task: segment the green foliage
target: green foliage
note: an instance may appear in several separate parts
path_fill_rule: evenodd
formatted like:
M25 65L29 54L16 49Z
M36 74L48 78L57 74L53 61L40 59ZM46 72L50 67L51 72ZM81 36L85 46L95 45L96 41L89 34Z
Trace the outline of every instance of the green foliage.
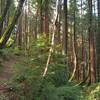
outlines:
M67 72L66 69L67 65L66 67L64 63L65 59L65 55L64 57L60 52L59 54L59 49L55 49L52 55L50 62L48 71L46 76L44 79L42 75L45 68L46 62L47 59L50 46L44 38L45 37L40 37L37 41L33 42L32 47L29 52L29 56L28 56L24 58L18 63L15 66L15 74L10 85L10 88L12 88L12 94L17 95L19 99L20 100L56 100L81 100L82 93L80 87L73 87L76 85L73 83L69 83L68 81L68 77L66 73ZM55 48L60 48L59 46L55 46Z
M0 53L2 57L10 57L16 55L24 55L23 49L22 51L20 50L18 49L20 48L14 47L9 47L11 48L0 49Z
M6 96L2 95L0 95L0 100L9 100Z
M68 66L67 65L66 66L64 62L66 58L65 56L61 54L60 49L61 51L61 46L59 45L55 45L54 47L54 51L51 57L51 58L48 70L45 78L43 78L43 71L44 71L47 59L50 46L50 41L46 42L48 41L45 39L45 36L42 36L38 38L37 41L33 41L33 42L30 49L29 48L29 52L28 56L20 56L23 58L14 66L15 70L15 74L11 80L8 84L9 94L7 97L8 100L16 97L19 100L60 100L99 100L100 96L100 83L92 85L89 87L85 87L84 91L83 88L80 86L75 86L77 85L73 82L68 82L67 69ZM11 56L18 55L22 55L22 51L17 48L13 47L14 48L8 48L0 50L1 54L1 56L5 59L8 55L9 59L8 57L9 60ZM6 98L4 95L0 95L1 96L0 99L2 100ZM24 55L24 52L23 53Z
M33 41L32 45L29 51L29 55L21 58L23 59L21 60L14 66L15 70L15 74L11 80L8 84L9 91L9 95L10 96L6 97L12 99L16 97L19 100L59 100L99 100L100 96L100 84L95 84L87 88L87 86L85 92L81 89L84 89L80 86L76 86L76 84L72 82L68 82L67 69L68 66L63 62L65 61L66 57L59 52L61 49L60 45L55 45L54 51L51 57L51 58L47 74L45 78L43 78L43 71L44 71L47 59L50 46L49 41L47 43L47 39L46 41L45 36L41 36L37 41ZM2 56L8 56L10 57L16 55L20 55L23 53L17 48L5 48L7 49L3 49L0 51ZM2 100L6 98L3 94L0 98Z
M81 98L80 95L81 97L80 88L78 87L71 87L71 85L67 86L69 85L67 85L60 87L56 87L52 84L48 83L49 84L45 84L41 93L42 93L39 98L45 98L42 100L46 99L47 100L81 100ZM42 99L37 99L40 100Z
M87 95L85 99L88 100L100 100L100 83L96 83L98 84L90 85L92 86L88 87L87 91Z
M1 22L2 18L0 15L0 20Z

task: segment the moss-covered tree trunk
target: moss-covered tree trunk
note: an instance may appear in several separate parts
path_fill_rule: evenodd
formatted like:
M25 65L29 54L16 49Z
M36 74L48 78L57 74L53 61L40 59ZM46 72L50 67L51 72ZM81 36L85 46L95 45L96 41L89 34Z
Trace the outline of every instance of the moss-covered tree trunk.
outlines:
M9 25L7 29L4 33L3 39L0 45L0 48L4 48L13 30L15 26L15 25L17 22L22 10L23 4L25 0L20 0L19 3L19 4L16 11L11 24Z
M0 25L0 38L2 36L3 24L6 19L6 16L9 9L10 8L11 0L7 0L6 3L6 5L2 5L5 6L4 9L3 13L2 11L2 7L1 8L2 16L1 14ZM1 1L1 3L2 3L2 2Z

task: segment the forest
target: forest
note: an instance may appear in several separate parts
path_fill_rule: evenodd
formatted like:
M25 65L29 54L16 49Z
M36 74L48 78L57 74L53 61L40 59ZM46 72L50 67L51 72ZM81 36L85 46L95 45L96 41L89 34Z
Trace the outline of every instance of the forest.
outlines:
M0 100L100 100L100 39L100 0L0 0Z

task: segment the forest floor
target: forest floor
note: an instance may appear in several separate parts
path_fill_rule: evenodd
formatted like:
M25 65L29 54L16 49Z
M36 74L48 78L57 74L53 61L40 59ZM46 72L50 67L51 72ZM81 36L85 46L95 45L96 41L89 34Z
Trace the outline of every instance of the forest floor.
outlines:
M16 99L19 98L20 94L19 92L20 90L16 92L14 91L13 93L13 86L11 86L10 82L14 82L12 81L13 77L16 73L15 65L16 65L20 62L22 62L25 57L26 56L20 55L12 55L12 57L9 53L10 56L6 55L7 56L1 56L0 59L0 100L22 100L20 99ZM97 84L97 85L92 86L92 88L90 87L88 88L87 86L86 89L83 89L84 95L85 97L85 93L87 97L87 94L90 95L90 97L94 96L96 94L93 94L94 93L96 93L97 94L98 92L97 98L99 98L99 99L93 99L95 98L91 99L83 99L86 100L100 100L100 96L99 92L100 94L100 85ZM25 88L26 90L24 91L27 91L27 89ZM78 91L77 89L78 93L80 90ZM16 85L15 83L14 85ZM70 91L69 89L68 91ZM18 96L17 94L18 92ZM91 96L91 93L92 93L92 94ZM88 96L87 98L89 98ZM27 98L26 100L28 100ZM69 88L70 90L70 87Z
M7 94L9 89L8 86L8 82L12 77L14 73L14 67L13 69L14 64L16 64L17 63L19 58L16 56L14 57L7 57L9 58L6 57L2 58L4 57L0 58L0 99L0 100L4 100L2 99L1 98L2 96L6 96L6 94Z

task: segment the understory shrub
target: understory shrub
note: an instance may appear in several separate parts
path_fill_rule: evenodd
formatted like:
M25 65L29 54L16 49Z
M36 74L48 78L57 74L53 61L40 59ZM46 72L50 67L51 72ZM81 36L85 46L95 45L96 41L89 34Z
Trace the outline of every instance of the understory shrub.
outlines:
M92 85L86 89L86 95L85 100L100 100L100 83L97 83Z
M66 64L65 63L65 56L61 54L60 47L60 45L55 46L54 51L51 56L51 57L48 68L47 73L45 77L43 77L43 73L45 68L48 56L49 48L50 50L50 45L47 41L47 40L43 38L39 38L37 41L33 42L32 47L28 52L29 52L27 57L24 58L14 66L15 75L12 78L8 84L10 88L9 95L8 94L9 98L8 100L99 100L100 96L100 85L92 86L94 87L89 87L89 91L88 94L86 90L85 93L82 89L84 88L80 86L76 86L76 84L71 82L68 82L68 74L69 74L67 69L68 65ZM18 52L19 54L19 51Z
M69 66L65 65L65 56L63 55L59 52L60 48L60 45L56 46L55 45L56 51L54 48L54 51L51 57L47 73L45 77L43 79L43 74L46 64L49 50L50 46L48 42L47 44L47 41L43 40L40 37L40 39L36 41L32 44L32 48L29 51L29 56L26 57L17 64L15 66L15 74L12 80L11 84L14 88L15 86L15 91L12 92L17 95L19 99L17 100L82 100L82 92L80 87L74 85L76 84L73 83L68 83L67 68ZM16 86L14 85L12 85L12 84L16 84ZM16 89L19 88L21 89Z

